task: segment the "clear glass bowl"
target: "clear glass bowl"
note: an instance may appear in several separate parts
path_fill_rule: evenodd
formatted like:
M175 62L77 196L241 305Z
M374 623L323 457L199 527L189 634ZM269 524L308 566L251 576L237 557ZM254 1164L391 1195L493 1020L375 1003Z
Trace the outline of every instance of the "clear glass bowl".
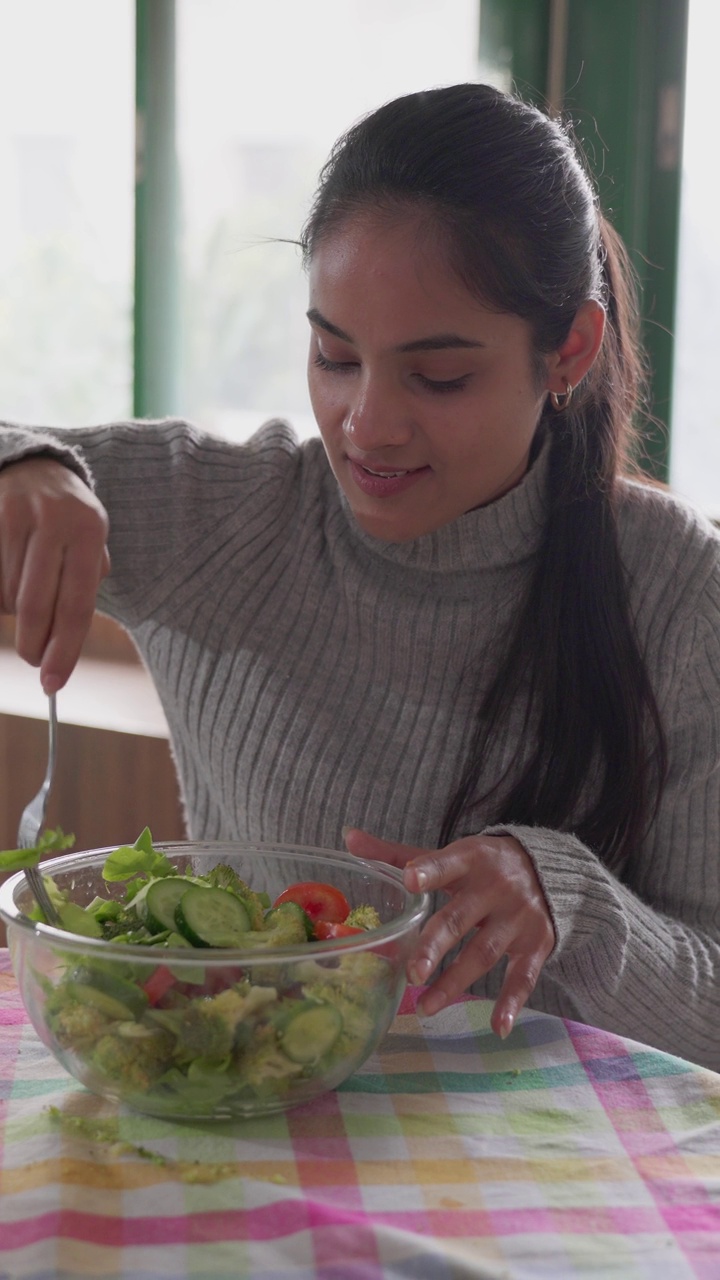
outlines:
M271 949L238 950L133 946L72 935L26 918L34 902L23 872L0 886L0 915L8 926L8 944L25 1007L38 1034L60 1063L87 1088L139 1111L176 1120L224 1120L290 1109L342 1084L376 1048L394 1018L406 984L406 966L428 906L427 896L408 893L398 870L330 851L273 846L190 842L157 845L180 870L203 874L219 863L229 863L254 890L275 899L290 883L319 880L341 889L353 907L366 903L376 908L383 924L379 929L338 940ZM124 898L125 884L107 884L100 873L110 848L56 857L41 868L82 907L97 896Z

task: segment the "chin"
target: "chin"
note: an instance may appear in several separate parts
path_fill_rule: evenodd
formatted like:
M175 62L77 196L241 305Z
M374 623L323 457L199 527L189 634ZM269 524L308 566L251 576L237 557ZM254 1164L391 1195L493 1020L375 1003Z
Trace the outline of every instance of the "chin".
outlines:
M352 514L359 527L367 534L380 540L393 543L409 542L435 530L444 522L433 523L394 519L390 513L386 516L371 514L352 507Z

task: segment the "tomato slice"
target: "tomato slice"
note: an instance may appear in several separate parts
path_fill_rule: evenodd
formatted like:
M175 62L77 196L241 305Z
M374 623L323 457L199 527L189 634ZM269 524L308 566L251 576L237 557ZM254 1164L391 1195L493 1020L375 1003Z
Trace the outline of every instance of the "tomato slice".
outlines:
M350 905L342 892L331 885L319 882L299 882L290 886L280 894L273 904L276 907L285 902L294 902L302 908L314 923L319 920L339 923L345 920L350 911Z
M172 986L176 985L177 979L165 965L159 965L142 986L151 1005L156 1005Z
M359 927L348 925L341 922L333 922L325 920L317 920L314 925L314 935L316 939L321 940L340 938L360 933L368 932Z

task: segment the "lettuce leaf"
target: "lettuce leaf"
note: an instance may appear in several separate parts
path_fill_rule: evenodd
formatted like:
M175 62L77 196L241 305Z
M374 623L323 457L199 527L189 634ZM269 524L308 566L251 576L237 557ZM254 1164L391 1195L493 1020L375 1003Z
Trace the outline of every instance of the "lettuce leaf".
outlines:
M151 877L160 877L177 874L175 869L166 856L154 849L150 830L146 827L133 846L125 845L121 846L108 855L102 870L103 879L107 882L121 882L140 875Z
M74 835L65 835L60 827L53 829L47 829L39 838L36 845L30 848L0 851L0 873L9 873L37 866L41 859L51 852L61 851L72 846L75 839Z

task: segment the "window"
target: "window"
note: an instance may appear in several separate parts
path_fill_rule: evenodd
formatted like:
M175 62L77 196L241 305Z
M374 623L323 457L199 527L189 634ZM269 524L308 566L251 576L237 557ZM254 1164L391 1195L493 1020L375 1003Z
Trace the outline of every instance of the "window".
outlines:
M712 518L720 518L720 400L717 389L717 355L720 342L720 243L717 233L720 179L717 161L716 124L715 61L720 35L720 9L715 0L690 0L687 77L675 356L675 374L670 478L674 488L705 509Z
M402 93L478 76L478 0L314 0L302 5L295 0L275 0L269 5L239 5L233 0L178 0L178 132L182 201L184 298L181 402L184 413L202 425L240 440L271 415L286 414L301 436L315 432L304 379L308 338L306 288L297 249L272 238L296 239L309 207L317 174L337 136L363 113Z
M134 80L133 0L62 0L0 0L0 169L3 179L0 207L0 402L3 418L71 425L128 414L131 401L131 366Z

